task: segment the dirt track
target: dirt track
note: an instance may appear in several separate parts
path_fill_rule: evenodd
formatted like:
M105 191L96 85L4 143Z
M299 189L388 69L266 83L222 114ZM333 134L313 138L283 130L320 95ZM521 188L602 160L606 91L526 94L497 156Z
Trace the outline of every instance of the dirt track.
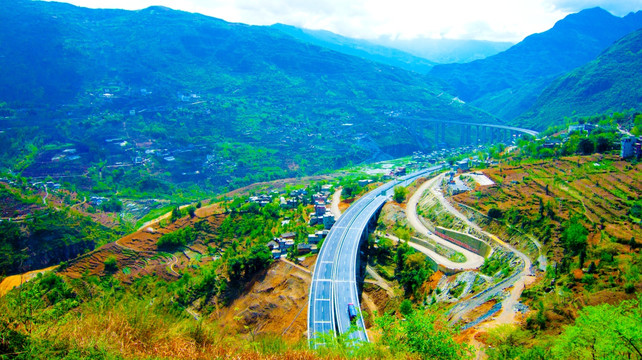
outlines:
M0 284L0 296L3 296L12 289L19 286L23 283L27 282L34 278L40 273L44 273L56 269L57 265L43 269L35 270L22 274L14 275L6 277Z

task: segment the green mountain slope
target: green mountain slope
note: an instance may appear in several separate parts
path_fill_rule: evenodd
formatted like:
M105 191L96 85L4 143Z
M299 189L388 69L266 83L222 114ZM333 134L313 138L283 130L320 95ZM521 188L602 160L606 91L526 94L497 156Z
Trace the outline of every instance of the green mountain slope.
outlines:
M595 60L557 79L542 93L533 107L514 122L521 125L539 129L561 122L564 117L576 115L583 116L639 108L642 103L642 76L640 72L642 68L642 30L638 30L620 40L606 50Z
M419 118L482 122L496 121L490 114L457 102L428 77L300 42L276 29L229 23L205 16L156 7L138 11L92 10L56 3L18 0L5 5L0 16L0 42L3 46L0 61L0 102L8 102L14 116L3 119L1 139L11 145L0 149L0 164L29 176L88 176L94 189L134 188L138 194L157 191L171 191L161 182L196 184L202 187L236 186L262 180L307 174L370 160L407 154L414 150L432 148L433 134L427 123L406 119ZM59 157L65 146L76 149L75 156Z
M329 49L346 54L381 63L420 73L427 73L435 63L433 62L390 47L381 46L365 40L361 40L353 39L341 36L328 31L303 29L283 24L275 24L273 27L301 41Z
M642 27L642 12L633 13L621 18L614 16L601 8L594 8L570 15L560 21L551 29L543 33L531 35L506 51L491 57L465 64L456 64L435 66L430 74L446 81L453 87L452 92L463 100L488 111L505 120L513 119L532 106L539 94L558 76L593 59L616 40L637 29Z

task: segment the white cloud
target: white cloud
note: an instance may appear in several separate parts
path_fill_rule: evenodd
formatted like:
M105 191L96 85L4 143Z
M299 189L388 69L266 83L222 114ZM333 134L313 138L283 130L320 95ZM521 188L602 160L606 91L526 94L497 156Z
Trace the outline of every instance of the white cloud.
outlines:
M548 1L560 10L572 13L580 11L584 9L595 7L601 7L615 15L623 16L633 11L634 12L642 9L642 0L546 0Z
M533 33L547 30L567 14L598 5L620 16L634 10L642 9L642 0L427 0L316 0L312 1L292 0L81 0L67 0L80 6L139 9L152 5L160 5L192 12L197 12L229 21L260 25L269 25L277 22L312 29L325 29L348 37L367 38L385 37L410 39L420 37L466 39L479 39L516 42Z

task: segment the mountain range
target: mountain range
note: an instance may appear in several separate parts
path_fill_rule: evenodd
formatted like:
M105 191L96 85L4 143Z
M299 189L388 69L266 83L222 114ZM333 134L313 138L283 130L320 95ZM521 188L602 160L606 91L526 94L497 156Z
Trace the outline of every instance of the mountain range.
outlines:
M385 64L407 70L424 74L429 72L436 63L427 59L427 58L415 56L409 53L393 48L375 44L369 41L349 38L338 35L328 31L318 30L310 30L282 24L275 24L272 27L297 39L302 42L311 44L349 55Z
M269 179L302 175L355 163L403 155L416 150L434 148L434 131L429 124L416 119L435 119L477 122L498 122L492 115L456 101L431 77L348 55L300 41L275 28L229 23L215 18L158 7L135 11L86 9L60 3L17 0L5 5L0 16L0 41L3 45L0 61L0 100L17 110L15 119L5 119L1 127L12 129L0 135L12 145L0 150L1 164L33 177L52 171L42 168L57 156L41 150L66 144L89 150L77 161L90 161L79 168L89 170L98 162L112 166L139 161L149 164L146 174L175 182L197 180L220 185L229 184L238 185ZM108 139L126 139L121 152L116 154ZM19 165L17 159L31 151L30 162ZM165 156L152 159L146 150ZM37 150L28 150L25 143L31 143ZM29 135L19 134L28 125ZM139 175L132 174L128 181L134 181Z
M556 79L538 98L536 103L516 121L525 126L535 129L544 129L548 126L556 124L566 116L585 116L639 108L642 103L642 29L634 32L621 39L607 49L594 60Z
M466 102L485 110L505 120L514 119L533 105L541 92L557 77L592 60L615 41L642 26L642 11L619 18L600 8L592 8L570 15L556 23L554 27L545 32L531 35L506 51L490 57L464 64L439 65L434 67L429 74L443 80L451 86L450 92Z
M424 58L439 64L461 63L465 63L485 58L502 52L510 48L514 43L506 42L466 39L436 39L421 37L414 39L395 39L382 37L371 41L376 44L387 47L403 51L418 57Z
M410 40L382 38L368 40L348 38L328 31L304 29L282 24L277 24L272 26L304 42L316 45L336 51L412 71L422 73L428 73L433 66L442 63L452 63L467 62L487 57L508 49L513 43L475 40L438 39L420 38Z

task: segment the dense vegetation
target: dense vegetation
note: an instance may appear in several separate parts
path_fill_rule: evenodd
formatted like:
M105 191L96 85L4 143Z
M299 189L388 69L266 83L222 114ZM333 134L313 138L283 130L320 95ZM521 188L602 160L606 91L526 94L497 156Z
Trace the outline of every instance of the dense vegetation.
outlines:
M642 27L642 12L629 14L623 18L619 18L598 7L570 15L560 21L551 29L543 33L531 35L518 44L499 54L480 60L465 64L436 65L429 74L444 80L453 86L452 92L460 98L505 120L514 119L533 105L541 92L557 77L592 60L616 40ZM546 126L537 125L541 130Z
M637 216L642 186L639 161L635 160L625 161L616 156L622 135L618 127L631 130L639 119L639 113L632 112L579 118L580 123L598 126L589 133L585 131L570 132L562 126L545 130L543 139L522 139L511 153L494 153L500 165L484 171L496 182L496 186L478 188L470 193L455 196L457 200L488 215L482 222L488 230L504 239L510 239L525 249L535 240L539 242L537 253L546 257L547 265L542 280L524 290L522 300L534 310L523 325L500 326L484 334L485 343L493 347L486 352L490 359L545 359L639 358L642 344L639 328L642 324L640 315L642 277L640 273L642 259L640 239L641 223ZM485 275L504 270L500 259L494 256L486 260L481 270Z
M608 112L616 112L631 109L639 109L642 98L642 86L639 70L642 66L642 29L628 35L615 43L594 60L555 80L539 97L531 109L520 117L516 122L530 128L542 129L559 123L562 118L574 116L585 116Z
M16 217L14 221L0 220L0 274L6 275L55 265L62 261L68 260L116 239L119 233L95 222L88 217L72 210L47 207L38 204L42 201L39 197L31 195L16 188L6 187L0 184L0 191L4 212L10 209L15 209L11 215Z
M324 225L308 226L312 193L320 191L321 182L309 187L305 201L294 207L280 205L279 193L262 205L244 195L226 199L197 215L201 203L181 209L175 203L258 181L308 174L428 148L434 135L422 118L482 122L495 121L490 115L456 101L429 78L302 43L274 28L252 27L155 7L135 12L81 9L65 4L19 0L6 5L0 15L0 142L0 166L7 175L0 187L0 276L61 263L58 272L42 275L0 298L0 358L200 358L223 357L286 358L418 358L457 359L471 357L470 348L454 339L459 335L445 318L443 304L427 305L432 289L427 286L436 264L408 246L411 231L397 222L393 231L402 242L371 237L363 255L399 293L386 304L384 313L367 315L381 341L354 345L347 336L328 337L325 348L312 352L304 341L294 344L250 330L242 337L211 319L266 277L275 262L267 243L285 232L294 232L294 245L287 252L288 259L299 262L296 247ZM490 359L642 358L641 238L642 210L640 163L622 161L615 156L623 125L636 135L642 133L642 114L631 111L578 119L599 126L589 134L549 129L542 140L522 139L509 152L505 146L492 147L488 155L500 165L487 170L497 186L458 195L457 200L477 209L487 229L527 244L539 239L538 250L549 262L542 280L524 290L523 299L532 310L521 327L501 327L485 335ZM641 23L642 12L619 19L594 9L566 18L548 33L531 36L521 44L487 62L436 70L467 99L509 118L521 111L553 76L585 61L606 43ZM623 93L636 85L641 33L637 32L616 44L595 61L556 82L590 97L593 103L574 115L640 103L638 92ZM125 222L123 210L137 206L127 199L143 200L164 197L170 216L113 244L119 234L83 214L109 213L114 222ZM497 251L479 270L483 275L505 278L510 274L510 261ZM369 190L359 175L340 178L344 199L351 200ZM65 200L47 205L46 199L59 187L74 191L76 210ZM541 109L555 119L574 113L550 102ZM409 190L396 186L393 199L403 204ZM260 327L260 311L250 307L250 324ZM516 102L506 107L506 95L517 88ZM541 99L559 94L550 89ZM620 65L625 75L612 75ZM70 200L71 191L57 193ZM275 290L266 283L265 294ZM462 284L451 293L461 294Z
M432 79L416 74L299 42L275 28L231 24L217 19L157 7L139 11L91 10L58 3L18 0L6 5L0 17L0 38L5 56L0 57L0 110L4 115L0 121L0 166L27 177L64 177L71 185L94 194L150 198L183 196L192 199L261 181L310 174L432 147L433 129L416 118L485 122L495 121L489 114L453 101Z

